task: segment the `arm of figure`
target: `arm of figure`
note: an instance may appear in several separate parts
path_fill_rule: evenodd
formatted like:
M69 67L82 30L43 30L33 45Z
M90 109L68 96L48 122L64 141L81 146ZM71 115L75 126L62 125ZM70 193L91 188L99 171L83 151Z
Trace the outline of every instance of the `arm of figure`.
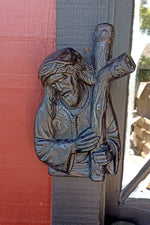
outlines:
M110 151L112 155L112 160L111 162L107 164L107 169L110 174L116 174L118 169L119 161L121 152L120 147L120 141L118 125L116 119L115 114L113 110L112 106L109 99L107 106L106 117L106 140L108 144Z
M47 111L46 109L45 111L45 106L41 105L38 110L37 113L35 121L35 147L36 153L39 159L46 164L56 170L64 172L68 172L70 165L71 155L80 152L85 152L90 151L94 149L98 143L99 137L97 137L96 133L91 131L91 129L87 128L81 134L80 133L76 139L59 139L59 140L54 138L53 132L51 124L51 119Z
M51 119L49 114L48 113L44 104L43 105L42 103L37 112L35 122L35 126L34 141L36 153L38 157L40 160L56 170L64 172L67 172L68 170L71 153L75 151L75 147L74 143L70 140L55 140L54 137L53 130L51 124Z

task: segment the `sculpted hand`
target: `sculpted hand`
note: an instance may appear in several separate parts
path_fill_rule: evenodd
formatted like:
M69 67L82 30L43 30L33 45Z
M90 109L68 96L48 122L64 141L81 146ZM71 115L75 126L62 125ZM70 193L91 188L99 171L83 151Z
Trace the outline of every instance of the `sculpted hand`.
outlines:
M76 138L75 142L76 146L76 152L86 152L94 150L96 148L99 141L99 138L96 133L91 130L90 128L89 128L85 130Z
M106 144L104 145L100 145L103 147L100 147L100 149L93 152L92 153L93 158L95 162L95 163L99 163L101 165L106 165L111 162L113 158L113 154L110 150L109 146Z

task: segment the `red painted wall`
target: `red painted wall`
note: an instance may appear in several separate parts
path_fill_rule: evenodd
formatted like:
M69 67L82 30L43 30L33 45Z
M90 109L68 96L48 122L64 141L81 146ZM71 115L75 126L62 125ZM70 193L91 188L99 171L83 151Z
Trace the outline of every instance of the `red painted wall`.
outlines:
M34 149L34 141L33 136L35 112L40 102L42 94L42 87L37 77L38 68L45 56L55 50L56 28L56 0L1 0L0 3L0 225L26 225L30 224L34 225L46 225L51 224L51 218L52 180L47 173L47 167L37 159Z

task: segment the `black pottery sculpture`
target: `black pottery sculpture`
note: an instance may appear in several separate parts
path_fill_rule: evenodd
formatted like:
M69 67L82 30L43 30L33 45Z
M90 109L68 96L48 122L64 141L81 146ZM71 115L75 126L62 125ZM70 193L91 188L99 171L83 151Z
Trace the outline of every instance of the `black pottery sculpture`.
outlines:
M96 28L94 36L93 66L87 64L80 53L71 48L61 49L48 56L43 62L39 70L39 76L44 88L44 93L42 101L37 111L35 122L35 148L37 155L40 160L48 165L50 175L61 176L69 176L88 177L94 181L103 181L106 174L116 174L117 172L120 155L120 141L118 127L109 96L109 91L110 83L114 80L129 74L134 71L135 65L131 57L124 53L110 62L111 51L114 37L114 29L112 25L108 24L99 24Z

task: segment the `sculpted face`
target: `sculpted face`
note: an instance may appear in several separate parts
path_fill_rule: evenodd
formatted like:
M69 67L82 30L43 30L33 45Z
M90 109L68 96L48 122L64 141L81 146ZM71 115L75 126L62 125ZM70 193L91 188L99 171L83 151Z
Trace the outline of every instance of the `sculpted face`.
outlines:
M59 96L68 106L73 107L77 106L78 102L79 94L78 92L77 81L73 75L65 73L59 73L51 76L47 81L48 85L49 85L56 90Z

